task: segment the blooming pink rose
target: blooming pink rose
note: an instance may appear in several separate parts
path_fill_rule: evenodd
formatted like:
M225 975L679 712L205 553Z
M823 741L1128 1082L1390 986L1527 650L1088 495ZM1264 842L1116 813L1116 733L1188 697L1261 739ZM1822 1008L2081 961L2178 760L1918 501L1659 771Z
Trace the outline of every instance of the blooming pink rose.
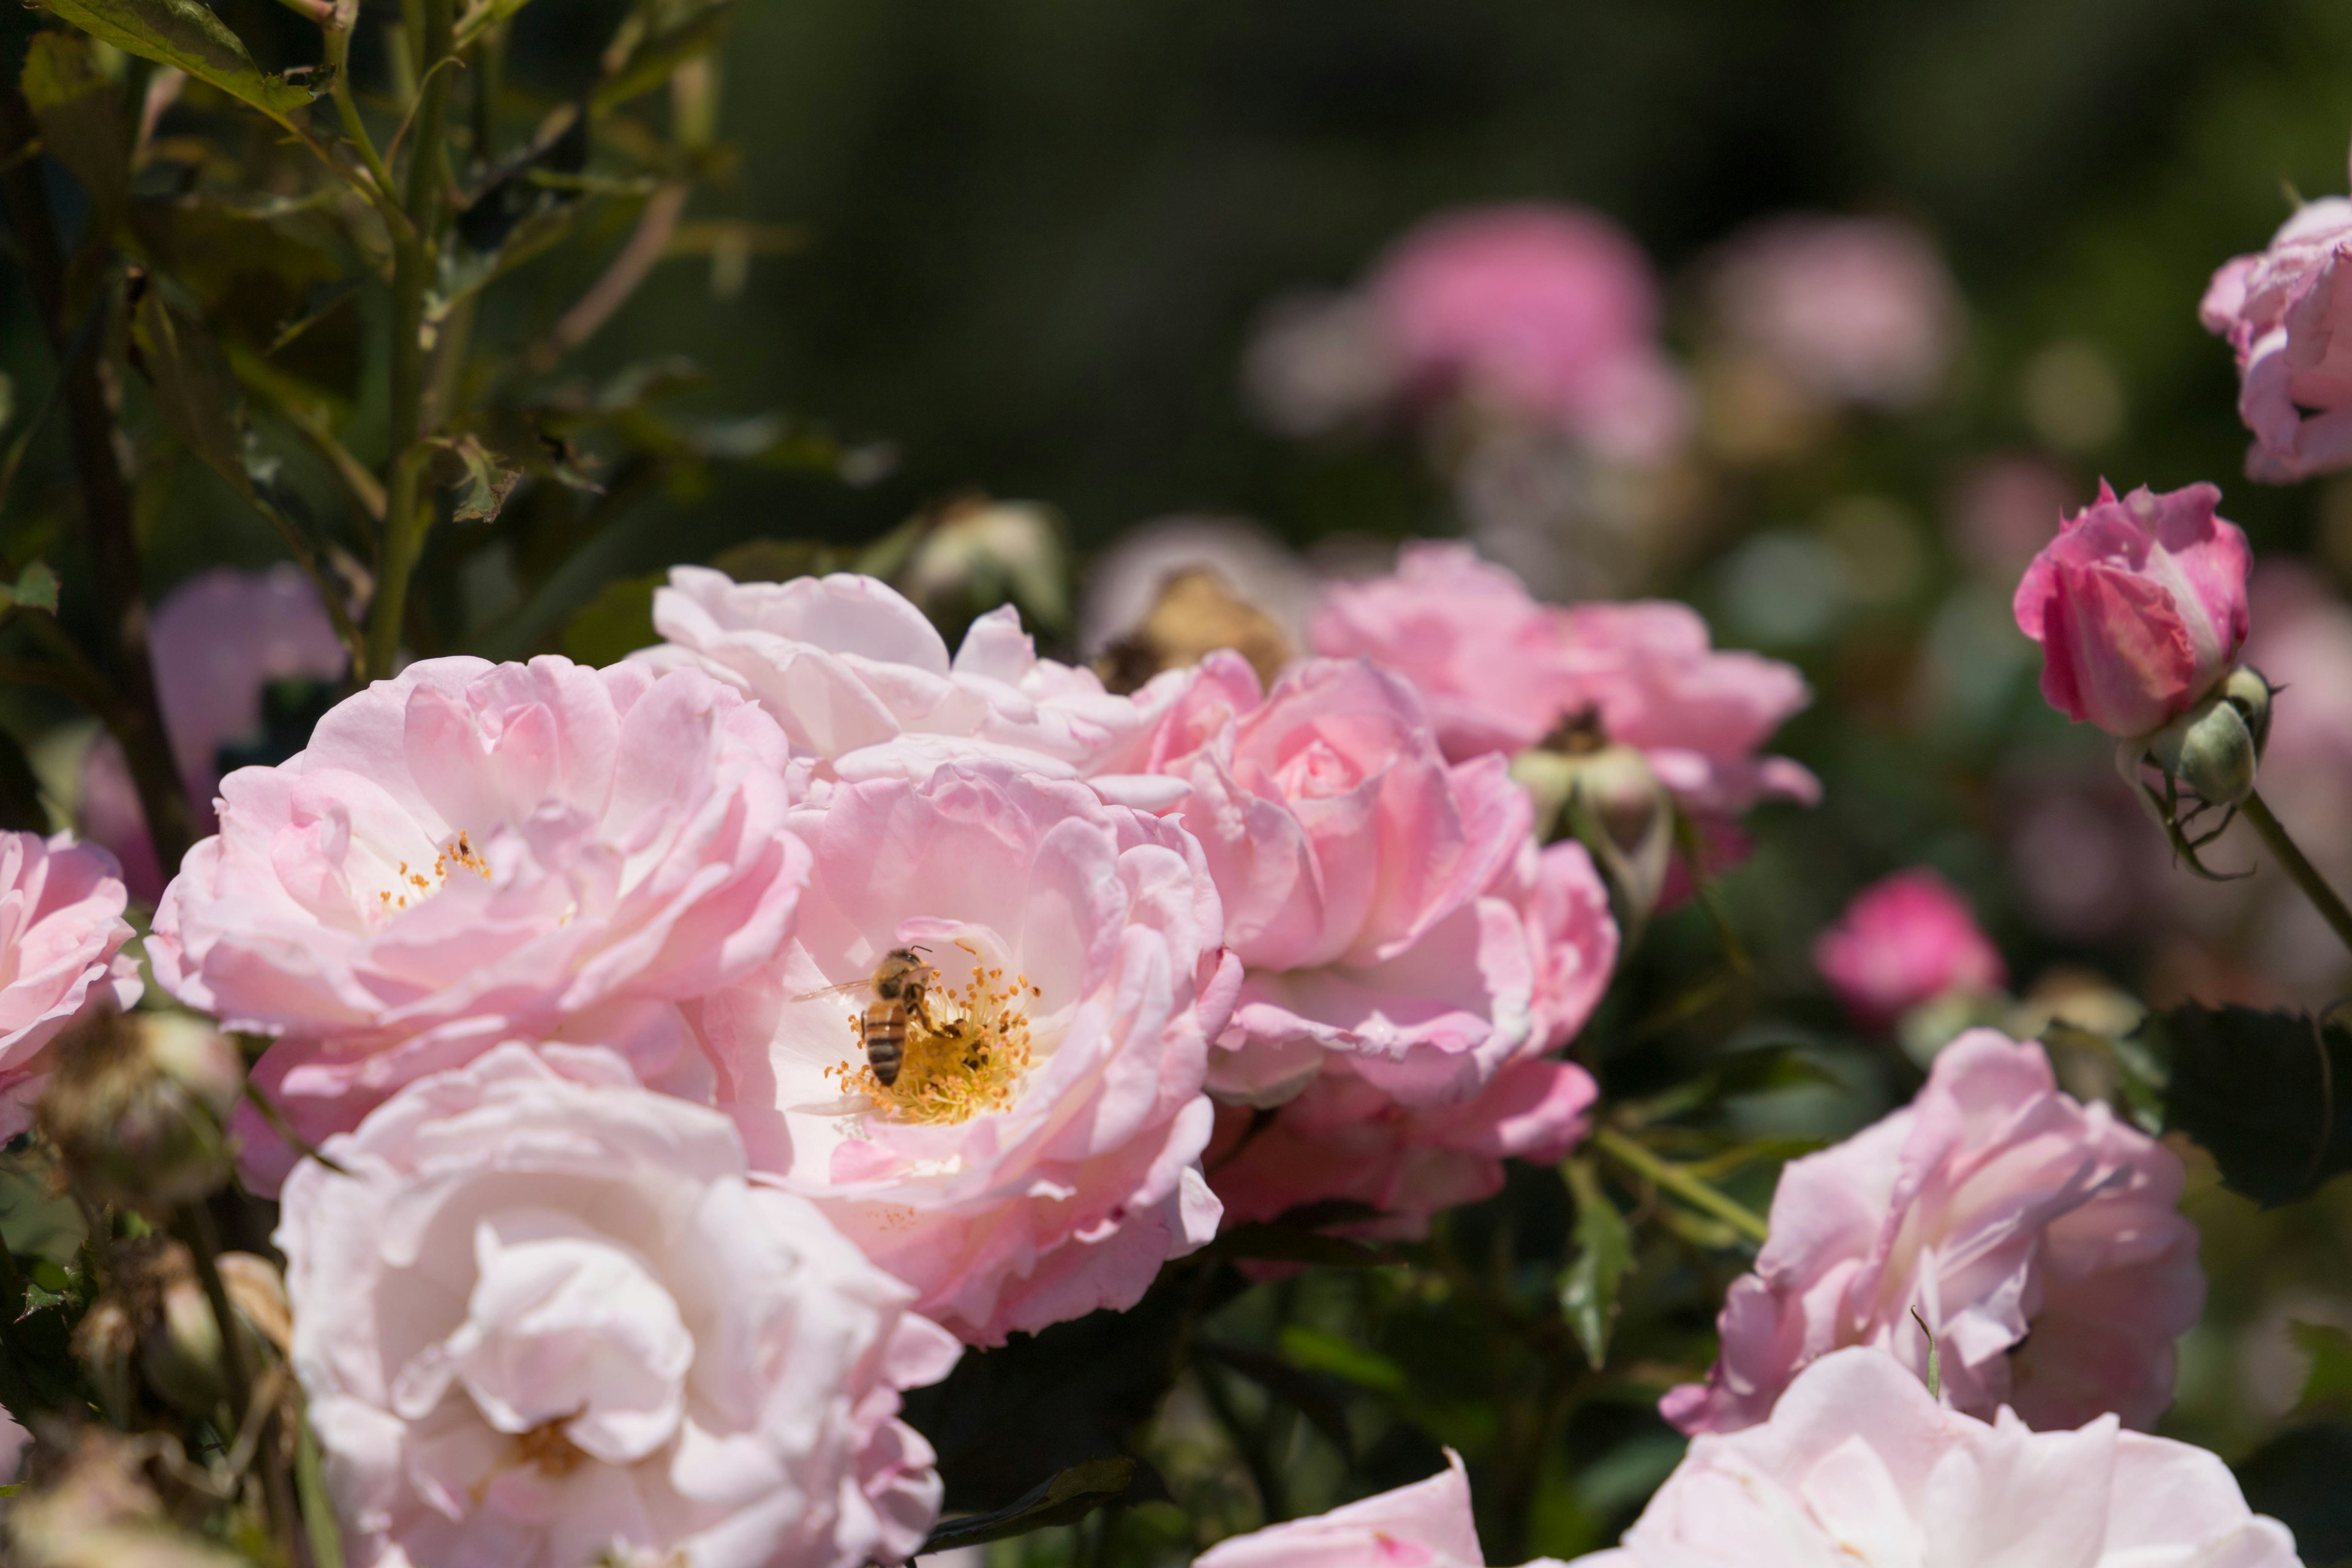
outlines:
M1568 206L1528 205L1459 211L1433 217L1404 237L1383 258L1368 289L1407 387L1421 394L1461 393L1512 413L1550 423L1614 457L1641 462L1663 458L1681 440L1689 422L1687 390L1654 341L1660 305L1648 259L1621 229L1596 212Z
M1958 292L1931 240L1911 225L1880 218L1786 216L1764 220L1731 238L1716 265L1709 289L1715 314L1732 342L1764 359L1799 386L1821 399L1895 408L1917 406L1936 394L1957 346L1961 313Z
M0 1142L24 1131L48 1071L47 1047L69 1024L94 1007L131 1008L143 993L135 958L121 950L134 932L122 918L128 895L116 861L102 847L77 843L64 832L47 840L30 832L0 832Z
M1619 943L1605 889L1582 846L1569 841L1538 851L1530 839L1493 895L1517 908L1533 963L1532 1031L1512 1057L1465 1101L1424 1107L1404 1104L1367 1080L1346 1054L1330 1055L1303 1090L1252 1131L1256 1114L1243 1106L1220 1107L1218 1137L1208 1157L1209 1176L1231 1223L1269 1220L1308 1205L1341 1201L1365 1205L1381 1217L1343 1227L1369 1237L1420 1237L1437 1211L1490 1197L1504 1186L1504 1158L1547 1162L1564 1157L1584 1136L1597 1088L1583 1067L1546 1055L1578 1033L1608 984Z
M2243 533L2215 512L2221 491L2206 483L2158 496L2143 486L2119 501L2104 479L2095 503L2063 522L2061 533L2034 558L2016 591L2013 608L2020 629L2043 648L2042 695L2058 710L2125 739L2147 734L2196 704L2227 674L2248 634L2247 582L2252 558Z
M2074 1568L2300 1568L2289 1531L2249 1509L2233 1476L2215 1455L2186 1444L2120 1429L2113 1415L2092 1418L2078 1429L2034 1431L2004 1408L1991 1423L1937 1405L1916 1377L1881 1354L1853 1349L1828 1354L1799 1376L1764 1425L1728 1436L1700 1436L1616 1549L1576 1560L1580 1568L1846 1568L1867 1564L2064 1564Z
M1691 811L1710 815L1738 812L1769 795L1812 802L1820 787L1810 773L1788 759L1756 755L1775 729L1811 700L1804 680L1791 666L1749 653L1714 650L1705 620L1685 605L1665 602L1592 603L1562 609L1536 603L1507 570L1480 561L1467 546L1423 542L1405 545L1392 577L1332 589L1312 628L1316 648L1326 655L1366 657L1405 677L1426 701L1448 756L1460 761L1489 752L1520 750L1540 741L1565 720L1591 713L1608 739L1643 750L1658 776Z
M910 1291L873 1266L803 1199L750 1182L739 1137L724 1116L640 1088L620 1058L598 1048L504 1044L463 1068L418 1079L326 1147L344 1174L308 1161L287 1178L278 1231L295 1323L292 1355L356 1568L470 1563L561 1568L594 1562L839 1568L910 1556L935 1517L942 1490L925 1439L897 1419L900 1390L943 1377L960 1354L952 1336L909 1311Z
M1408 685L1364 660L1312 660L1297 668L1264 697L1248 664L1232 654L1213 654L1165 723L1153 751L1157 766L1190 785L1171 816L1200 840L1224 905L1226 939L1246 969L1242 996L1211 1072L1213 1089L1262 1105L1287 1099L1317 1073L1327 1052L1348 1053L1360 1075L1407 1103L1423 1106L1467 1099L1523 1047L1534 1033L1535 960L1518 907L1495 889L1529 837L1531 807L1498 755L1447 764Z
M922 784L898 778L844 783L789 823L814 852L814 870L774 977L781 1005L705 1010L732 1042L721 1099L745 1130L754 1163L814 1200L875 1260L918 1289L920 1310L975 1344L1139 1300L1163 1263L1213 1237L1219 1208L1198 1168L1213 1115L1202 1089L1208 1044L1229 1011L1239 967L1222 952L1218 898L1196 845L1171 823L1105 803L1081 784L1034 777L996 762L946 765ZM867 1065L856 1016L871 999L864 983L887 952L915 944L935 973L894 1085L881 1085Z
M148 630L158 697L180 774L202 833L214 827L213 797L220 778L218 753L223 745L257 738L262 726L264 689L278 680L337 681L348 668L348 657L309 578L289 563L261 573L217 568L196 574L172 591L157 606ZM159 898L166 879L157 860L126 760L111 736L100 736L83 756L79 814L86 836L116 853L132 894L148 904Z
M1812 949L1814 965L1864 1028L1885 1028L1913 1007L1954 990L1990 992L2003 989L2008 976L2000 956L1977 923L1969 904L1935 871L1916 867L1892 874L1857 895L1836 923L1821 933Z
M809 865L807 852L785 829L787 745L774 723L752 703L700 672L625 665L599 670L545 657L523 666L453 658L419 662L331 710L305 750L276 768L243 768L224 781L220 834L195 846L158 908L149 948L159 982L180 999L237 1027L281 1035L256 1073L309 1134L347 1126L400 1082L460 1063L502 1037L562 1037L622 1046L649 1083L703 1099L712 1079L697 1038L701 998L745 979L776 954Z
M2339 270L2352 248L2352 202L2336 196L2305 204L2278 230L2264 252L2237 257L2217 270L2199 308L2202 324L2231 345L2242 381L2240 413L2254 438L2245 464L2250 478L2273 483L2292 482L2352 466L2352 289L2338 299Z
M1708 1383L1674 1389L1660 1407L1685 1432L1731 1431L1763 1421L1800 1368L1841 1346L1869 1345L1925 1376L1929 1348L1913 1310L1937 1336L1945 1398L1957 1408L1984 1416L2006 1405L2040 1430L2070 1427L2111 1411L2135 1428L2151 1426L2171 1401L2175 1340L2196 1321L2205 1296L2194 1228L2175 1211L2185 1175L2178 1157L2095 1104L2085 1106L2058 1091L2042 1049L1981 1028L1961 1036L1936 1058L1928 1081L1912 1103L1836 1146L1790 1163L1781 1177L1756 1271L1734 1283L1719 1320L1722 1352Z
M1459 1456L1446 1449L1448 1468L1424 1480L1376 1495L1318 1515L1283 1522L1222 1542L1194 1560L1194 1568L1484 1568L1485 1561L1476 1533L1467 1478ZM1525 1568L1558 1567L1551 1559L1541 1559Z
M1190 681L1189 671L1166 672L1131 697L1110 694L1091 671L1039 658L1013 606L1002 606L974 622L952 661L938 631L917 607L880 580L846 574L740 584L716 570L679 565L655 597L654 622L668 642L633 657L658 668L698 667L751 696L782 725L797 759L812 760L816 783L927 775L942 762L997 759L1043 776L1095 779L1108 798L1129 799L1124 784L1142 788L1142 804L1162 805L1170 797L1159 781L1130 780L1153 722Z

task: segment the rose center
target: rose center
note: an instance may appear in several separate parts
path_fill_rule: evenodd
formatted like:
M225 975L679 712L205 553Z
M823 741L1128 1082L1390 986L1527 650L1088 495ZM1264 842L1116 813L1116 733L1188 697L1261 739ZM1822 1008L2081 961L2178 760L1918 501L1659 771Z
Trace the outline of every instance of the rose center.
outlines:
M462 829L436 854L429 868L413 867L407 860L399 861L392 888L378 890L379 909L385 913L403 910L439 891L455 873L470 872L488 881L493 874L488 859L471 844L468 833Z
M924 988L919 1005L908 1006L902 1056L894 1082L884 1085L871 1067L868 1021L862 1014L850 1016L856 1052L824 1071L848 1093L866 1095L885 1120L909 1124L955 1124L986 1112L1010 1110L1036 1056L1030 1014L1044 994L1025 974L991 964L978 949L960 940L953 944L971 956L970 975L960 987L935 981Z

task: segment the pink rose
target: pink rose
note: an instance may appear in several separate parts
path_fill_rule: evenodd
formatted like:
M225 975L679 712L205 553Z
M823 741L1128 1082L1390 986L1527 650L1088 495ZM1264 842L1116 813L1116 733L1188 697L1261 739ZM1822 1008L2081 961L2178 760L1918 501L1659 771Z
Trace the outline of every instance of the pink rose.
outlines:
M278 1231L295 1323L292 1352L355 1568L404 1568L412 1563L805 1565L841 1568L910 1556L935 1517L942 1490L925 1439L896 1418L901 1389L942 1378L960 1353L953 1338L909 1310L910 1291L871 1265L804 1200L749 1181L741 1143L723 1115L640 1089L621 1058L601 1048L505 1045L462 1068L415 1081L326 1148L347 1175L307 1161L287 1179Z
M1884 1029L1913 1007L1952 991L1994 992L2004 988L2008 975L2000 954L1976 922L1970 905L1932 869L1916 868L1893 874L1857 894L1836 923L1821 933L1812 949L1813 963L1853 1016L1866 1028Z
M1564 1157L1584 1136L1597 1088L1583 1067L1547 1056L1579 1032L1609 984L1618 946L1607 893L1581 845L1562 842L1538 852L1530 840L1494 892L1517 907L1533 962L1532 1031L1512 1057L1465 1100L1427 1107L1406 1105L1366 1079L1345 1054L1328 1057L1307 1087L1262 1124L1245 1106L1221 1107L1218 1137L1208 1156L1209 1177L1232 1223L1270 1220L1306 1205L1341 1200L1378 1211L1379 1218L1342 1228L1373 1237L1420 1237L1435 1212L1489 1197L1503 1188L1505 1158L1548 1162Z
M699 668L751 696L783 726L796 758L811 760L818 784L886 777L924 778L941 762L996 759L1048 777L1097 779L1107 797L1158 805L1170 798L1160 782L1129 780L1154 721L1191 679L1188 671L1164 673L1131 697L1111 694L1091 671L1039 658L1013 606L1003 606L975 620L952 660L938 631L916 606L879 580L847 574L742 584L708 568L679 566L656 595L654 619L667 643L633 657L659 668ZM1129 801L1123 784L1139 785L1145 798Z
M217 757L223 746L260 738L264 689L276 680L339 681L348 667L348 651L337 637L309 578L289 563L260 573L217 568L195 574L175 588L157 605L148 631L157 690L173 754L201 832L214 827L213 798L221 775ZM111 736L100 736L83 756L79 814L87 836L117 854L132 894L148 904L159 898L166 879L159 866L127 762Z
M990 763L946 765L922 784L897 778L845 783L790 819L814 855L814 872L773 977L780 1005L705 1009L732 1042L721 1099L745 1130L754 1163L814 1200L875 1261L917 1288L920 1310L979 1345L1139 1299L1164 1263L1213 1237L1219 1208L1198 1168L1213 1115L1202 1089L1208 1044L1230 1008L1238 967L1222 952L1219 902L1197 846L1172 824L1102 802L1088 788ZM870 1071L856 1016L872 998L864 983L889 952L913 945L934 971L894 1084L882 1086Z
M2076 1568L2300 1568L2290 1532L2275 1521L2252 1514L2230 1471L2216 1456L2181 1442L2120 1430L2113 1415L2090 1419L2078 1429L2033 1431L2005 1409L1990 1423L1937 1405L1915 1375L1880 1354L1850 1349L1826 1355L1797 1378L1765 1425L1729 1436L1700 1436L1616 1549L1576 1560L1582 1568L1858 1568L1859 1563L2064 1564Z
M1222 1542L1194 1560L1194 1568L1484 1568L1485 1559L1477 1538L1467 1477L1459 1456L1446 1449L1448 1468L1423 1481L1381 1493L1316 1516L1282 1522ZM1559 1568L1552 1559L1541 1559L1525 1568Z
M2338 272L2352 246L2352 202L2336 196L2305 204L2276 232L2266 251L2234 258L2216 272L2200 306L2200 319L2208 331L2227 340L2233 352L2242 383L2240 415L2255 437L2245 464L2251 479L2284 484L2352 466L2352 290L2337 299Z
M1256 677L1238 656L1213 654L1170 715L1153 749L1156 765L1190 786L1171 817L1200 840L1224 905L1226 939L1246 969L1242 995L1211 1076L1219 1094L1271 1105L1299 1090L1330 1051L1349 1054L1359 1074L1405 1102L1424 1106L1468 1098L1532 1037L1536 963L1518 907L1492 889L1529 838L1531 808L1498 755L1447 764L1408 685L1363 660L1312 660L1292 670L1262 700Z
M2147 734L2193 706L2227 674L2248 634L2247 585L2252 556L2242 531L2215 513L2221 491L2204 483L2158 496L2143 487L2119 500L2104 480L2095 502L2069 520L2027 569L2014 597L2019 629L2043 647L2042 695L2058 710L2126 739Z
M1911 225L1880 218L1786 216L1764 220L1731 238L1716 264L1709 291L1715 314L1733 343L1760 357L1805 391L1823 400L1895 408L1916 407L1936 394L1957 346L1962 315L1957 290L1932 242Z
M1332 588L1312 630L1318 652L1367 658L1405 677L1422 696L1451 759L1533 746L1565 721L1591 714L1607 739L1642 749L1659 778L1693 812L1713 815L1741 811L1764 797L1817 800L1819 783L1795 762L1756 754L1775 730L1810 700L1808 688L1793 667L1749 653L1714 650L1705 620L1685 605L1664 602L1591 603L1563 609L1537 603L1507 570L1480 561L1466 545L1418 542L1404 546L1392 577Z
M1936 1058L1928 1081L1913 1102L1838 1145L1788 1164L1772 1204L1770 1235L1752 1273L1734 1283L1719 1321L1722 1352L1707 1384L1679 1386L1661 1402L1666 1418L1688 1433L1734 1431L1763 1420L1801 1367L1840 1346L1869 1345L1925 1377L1928 1345L1911 1312L1916 1310L1937 1339L1945 1398L1958 1409L1984 1416L2007 1405L2037 1429L2068 1428L2111 1411L2135 1428L2151 1426L2171 1401L2175 1340L2195 1323L2205 1296L2194 1228L2175 1211L2184 1177L2180 1162L2160 1144L2115 1120L2105 1104L2084 1105L2058 1091L2042 1049L1981 1028L1963 1035Z
M128 895L116 861L106 850L61 833L47 840L30 832L0 832L0 1142L25 1131L48 1071L47 1047L68 1026L94 1007L133 1007L143 993L135 958L121 950L134 932L122 917Z
M255 1075L309 1132L347 1126L399 1083L464 1061L500 1038L552 1037L622 1046L646 1081L700 1100L712 1080L697 1036L701 998L745 979L775 955L809 866L806 850L785 830L787 745L772 721L732 690L695 670L663 673L635 663L598 670L544 657L524 667L454 658L420 662L347 700L322 718L307 749L276 768L244 768L224 781L220 834L196 845L158 909L149 948L159 983L183 1001L238 1027L281 1035Z
M1367 289L1406 386L1419 395L1458 394L1560 428L1622 459L1651 462L1668 455L1688 428L1688 397L1679 374L1657 346L1658 292L1648 259L1619 227L1596 212L1568 206L1528 205L1442 213L1407 234L1383 258Z

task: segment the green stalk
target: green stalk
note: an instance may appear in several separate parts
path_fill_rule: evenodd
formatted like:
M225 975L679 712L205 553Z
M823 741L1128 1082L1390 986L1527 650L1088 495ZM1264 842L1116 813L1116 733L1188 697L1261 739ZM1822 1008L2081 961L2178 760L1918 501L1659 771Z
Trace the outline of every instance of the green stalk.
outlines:
M1601 1126L1591 1135L1594 1147L1635 1174L1682 1200L1685 1205L1718 1219L1759 1246L1769 1237L1767 1220L1681 1166L1664 1161L1643 1145L1612 1127Z
M2258 793L2250 794L2239 807L2281 867L2328 923L2347 949L2352 949L2352 911L2302 851Z
M390 463L385 523L367 639L367 679L391 675L400 645L409 584L431 522L430 498L420 494L425 462L427 365L422 337L426 293L435 275L445 209L446 121L453 72L441 67L450 55L454 36L454 0L411 0L425 68L414 124L404 205L415 235L395 237L391 354Z

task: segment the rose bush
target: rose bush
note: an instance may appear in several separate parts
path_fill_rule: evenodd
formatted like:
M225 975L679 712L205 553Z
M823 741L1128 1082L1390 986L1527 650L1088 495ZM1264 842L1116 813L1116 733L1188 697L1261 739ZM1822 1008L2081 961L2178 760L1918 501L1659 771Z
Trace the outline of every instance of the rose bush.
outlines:
M196 845L158 909L149 948L159 983L181 1000L237 1027L278 1036L256 1076L311 1138L347 1126L403 1081L460 1063L504 1037L561 1037L618 1046L649 1083L705 1099L713 1080L699 1031L702 1007L775 956L808 870L808 851L785 829L787 744L772 721L733 690L693 669L663 673L635 663L597 670L545 657L524 666L455 658L423 661L342 702L322 718L306 750L277 767L242 769L222 783L221 833ZM256 1180L283 1170L284 1155L257 1125Z
M131 1008L143 991L135 959L122 949L134 933L122 917L129 898L119 867L105 848L74 842L70 836L0 831L0 1141L25 1131L49 1068L49 1045L63 1030L95 1007Z
M1103 803L1085 785L981 763L947 765L923 783L887 778L845 783L788 821L814 855L814 874L763 1004L745 996L707 1014L727 1042L720 1100L744 1129L754 1162L818 1204L847 1236L919 1292L919 1310L980 1345L1107 1307L1130 1307L1167 1260L1213 1237L1219 1208L1199 1169L1213 1113L1202 1090L1209 1046L1230 1011L1239 967L1222 948L1220 903L1199 846L1170 822ZM868 999L861 985L886 952L912 943L936 970L929 1016L959 1033L913 1029L897 1084L881 1086L866 1066L856 1016Z
M2274 1520L2253 1515L2231 1472L2215 1455L2188 1445L2121 1429L2113 1415L2088 1420L2077 1429L2035 1431L2005 1408L1990 1422L1937 1405L1912 1372L1871 1351L1847 1350L1825 1356L1796 1379L1765 1425L1728 1436L1700 1436L1616 1549L1575 1560L1590 1568L1843 1568L1859 1561L1875 1563L2069 1563L2089 1568L2300 1568L2290 1532Z
M1772 1201L1769 1235L1752 1273L1733 1283L1718 1321L1722 1352L1707 1383L1676 1387L1660 1404L1667 1419L1688 1433L1735 1431L1765 1420L1802 1367L1844 1346L1867 1345L1925 1377L1931 1332L1939 1350L1944 1396L1957 1409L1985 1417L2006 1405L2035 1429L2072 1428L2110 1411L2134 1428L2151 1426L2171 1401L2175 1340L2196 1321L2205 1297L2195 1228L2175 1210L2185 1176L2179 1160L2167 1148L2117 1121L2105 1103L2084 1106L2058 1090L2041 1047L1975 1029L1943 1049L1916 1100L1842 1143L1789 1163Z
M355 1563L387 1568L471 1563L562 1568L599 1561L731 1568L849 1568L910 1556L937 1513L940 1491L929 1445L897 1417L901 1389L939 1380L960 1353L953 1338L908 1310L911 1292L865 1260L806 1201L749 1181L741 1144L725 1117L639 1088L622 1059L603 1049L506 1044L465 1068L415 1081L327 1148L341 1172L307 1161L288 1179L278 1232L295 1318L293 1355Z
M2242 531L2216 514L2221 491L2208 483L2158 495L2143 487L2120 500L2103 480L2097 500L2070 519L2029 566L2015 593L2013 607L2018 627L2042 648L2042 694L2068 717L2127 739L2147 734L2196 704L2226 676L2248 634L2247 587L2252 555Z

